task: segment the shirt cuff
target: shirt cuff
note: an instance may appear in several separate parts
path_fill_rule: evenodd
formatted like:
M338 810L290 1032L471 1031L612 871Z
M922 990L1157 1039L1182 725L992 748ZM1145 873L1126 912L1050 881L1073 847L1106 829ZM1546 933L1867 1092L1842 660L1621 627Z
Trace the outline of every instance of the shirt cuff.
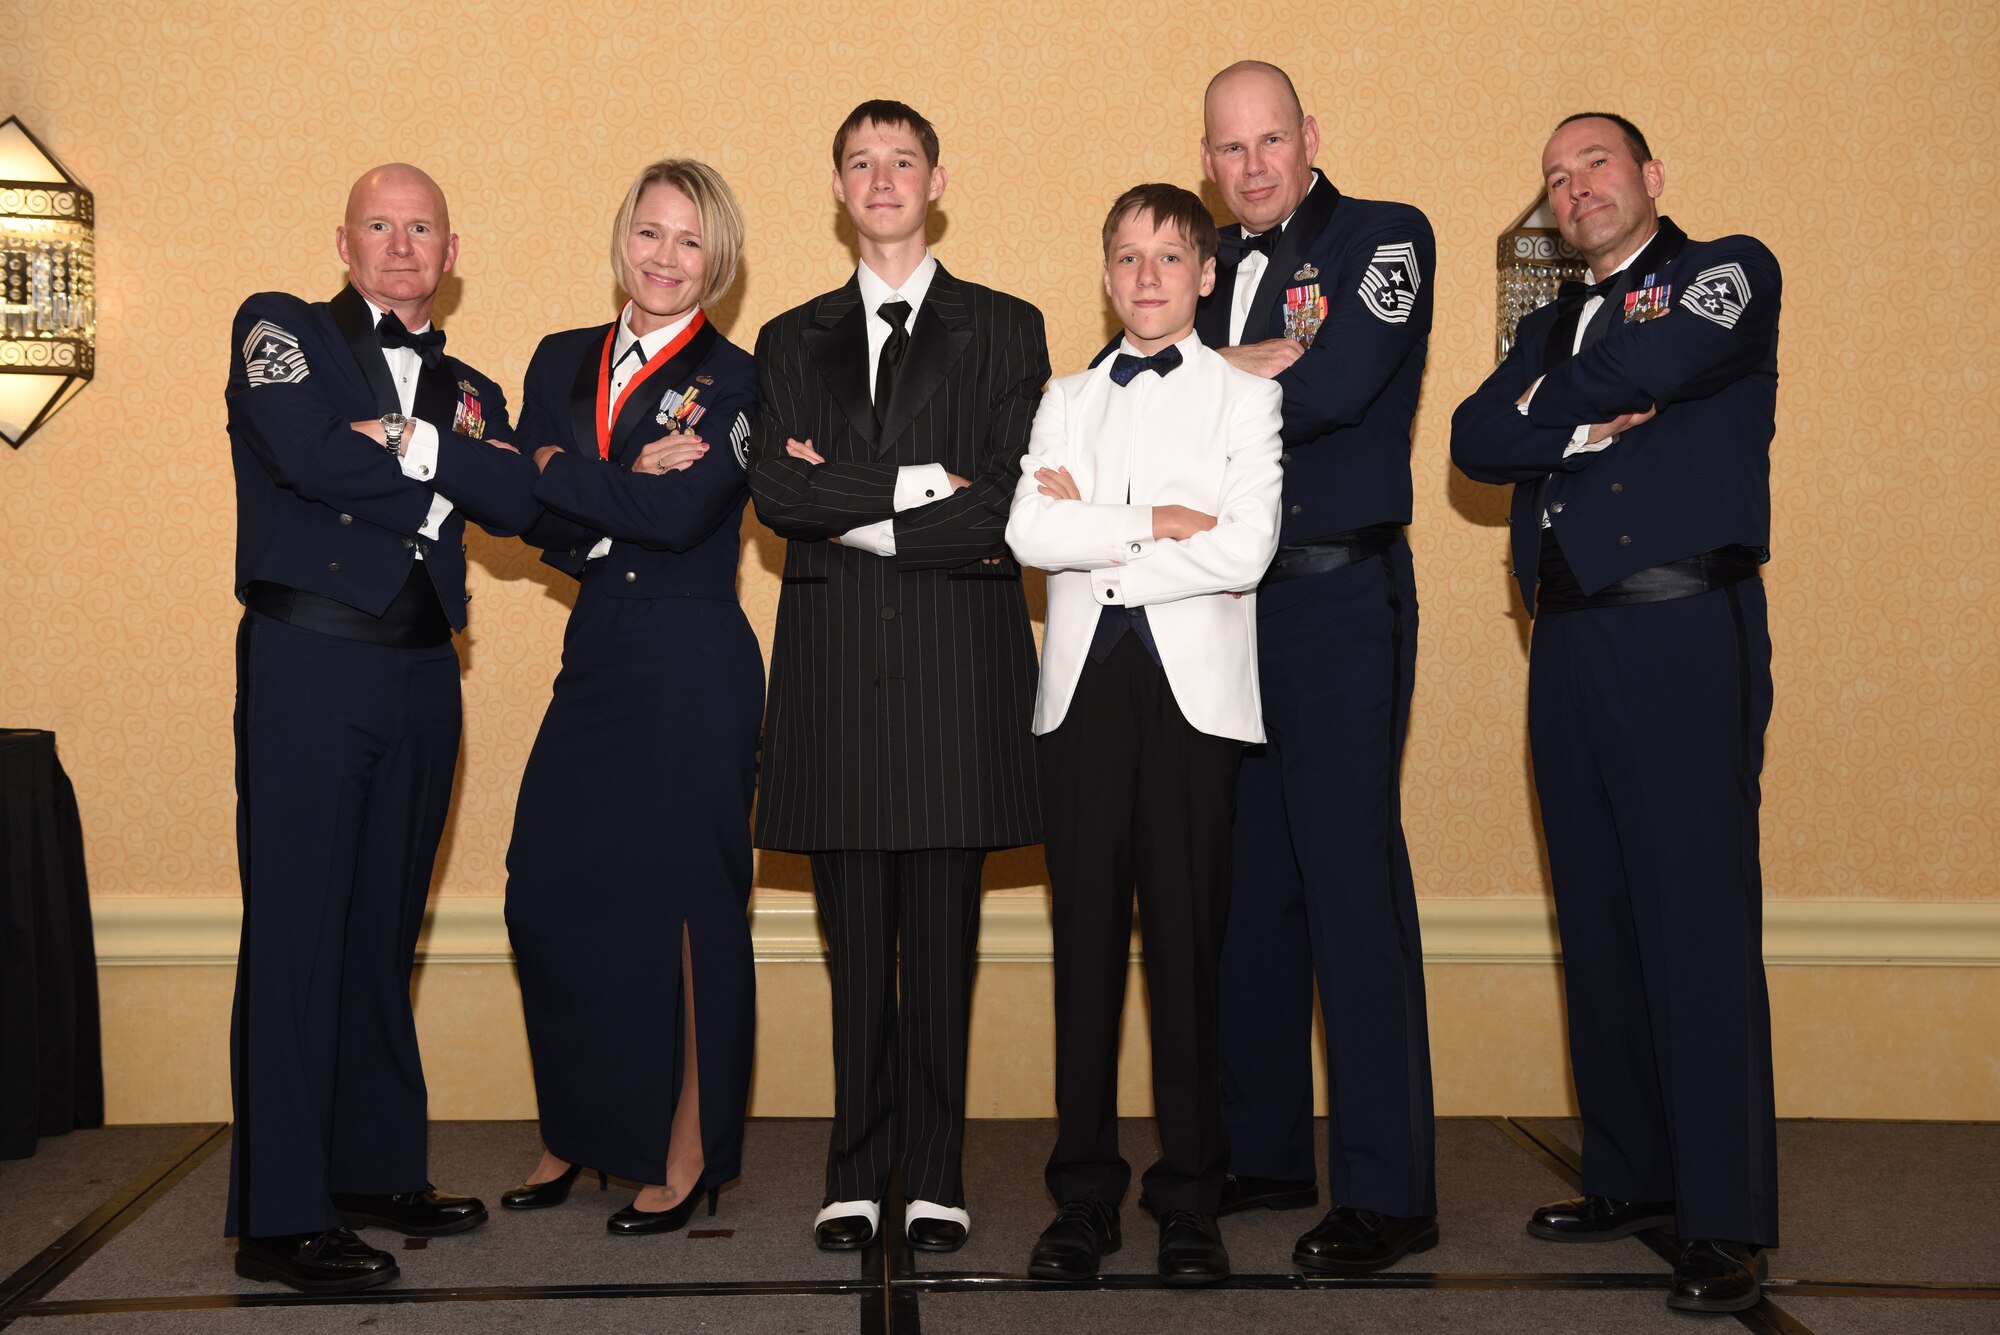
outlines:
M409 436L397 461L405 477L427 482L435 477L438 465L439 441L437 430L431 423L418 419L410 419L408 427Z
M1590 429L1589 425L1580 425L1574 429L1570 440L1563 453L1563 457L1567 458L1577 454L1599 452L1618 438L1614 435L1593 444L1588 439Z
M900 512L927 504L950 495L952 490L947 471L941 463L903 466L899 469L894 498L894 510ZM893 536L890 540L892 549L888 554L893 554Z
M419 530L419 536L435 541L439 539L441 523L453 512L453 503L441 495L434 494L425 523Z
M598 559L607 555L613 542L607 537L602 537L594 544L586 555L586 561Z
M882 557L894 557L897 553L893 520L882 520L847 531L842 537L842 544Z

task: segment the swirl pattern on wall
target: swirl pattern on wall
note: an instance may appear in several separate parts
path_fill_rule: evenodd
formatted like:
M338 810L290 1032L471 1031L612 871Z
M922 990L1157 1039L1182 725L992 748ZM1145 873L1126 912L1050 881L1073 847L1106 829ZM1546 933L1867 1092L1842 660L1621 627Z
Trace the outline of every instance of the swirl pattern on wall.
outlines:
M902 96L936 120L951 181L933 235L948 268L1024 295L1046 312L1057 373L1078 369L1107 334L1096 233L1108 201L1138 180L1197 181L1201 89L1216 67L1245 55L1285 64L1323 129L1320 162L1343 191L1421 206L1439 237L1436 329L1414 447L1423 646L1404 780L1418 889L1434 896L1536 894L1544 887L1524 732L1525 631L1506 577L1503 493L1455 477L1446 457L1449 412L1492 365L1495 238L1534 197L1541 141L1563 113L1605 103L1641 124L1668 166L1667 209L1696 237L1750 231L1772 245L1787 274L1770 586L1777 694L1763 791L1767 893L1788 898L1956 899L1991 896L2000 859L2000 599L1991 561L2000 511L1984 428L1999 344L1973 277L1995 242L2000 10L1967 0L1829 10L1795 0L1613 6L1445 2L1324 12L1260 1L1166 15L1135 3L872 6L842 0L684 5L673 18L587 0L560 13L517 0L374 11L315 0L274 8L15 0L0 94L97 196L99 366L95 383L0 471L0 724L53 727L80 793L93 883L105 894L233 893L231 484L221 401L233 308L259 288L329 296L342 281L331 238L351 178L383 159L423 164L447 189L464 253L439 307L454 351L514 390L541 334L610 317L605 230L630 173L655 156L688 152L718 165L742 197L751 235L742 284L715 316L746 347L767 317L843 280L853 263L827 185L830 129L862 97ZM497 893L520 775L554 675L570 593L517 545L475 536L461 783L439 873L443 893ZM742 598L768 647L781 544L747 524ZM992 884L1037 885L1038 857L998 859ZM772 858L759 884L801 886L797 860Z

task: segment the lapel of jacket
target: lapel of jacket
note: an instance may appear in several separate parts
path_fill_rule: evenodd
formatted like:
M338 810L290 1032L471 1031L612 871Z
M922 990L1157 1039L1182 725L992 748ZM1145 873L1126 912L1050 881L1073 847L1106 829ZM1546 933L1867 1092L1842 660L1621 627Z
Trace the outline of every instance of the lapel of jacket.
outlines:
M1254 342L1272 336L1267 333L1276 304L1285 288L1300 281L1294 276L1330 219L1339 200L1339 191L1315 169L1316 182L1282 231L1261 277L1244 326L1244 342ZM1332 275L1321 275L1330 286Z
M376 337L373 314L365 299L349 284L330 301L329 308L336 325L342 334L372 394L378 414L401 412L401 404L381 345Z
M615 338L616 322L604 327L599 336L588 340L584 345L580 362L573 379L570 396L572 437L575 450L595 456L597 452L597 390L606 341Z
M717 336L714 326L704 319L703 325L679 352L636 383L629 386L624 405L619 412L611 433L611 460L622 463L629 444L644 427L651 425L655 429L648 439L656 439L666 433L664 426L653 421L660 408L659 397L676 382L691 378L693 370L705 360Z
M973 338L967 292L940 264L935 273L916 320L875 445L876 456L887 453L962 358Z
M441 435L451 432L455 424L456 409L454 360L440 357L437 367L421 367L411 416L431 423Z
M819 298L803 334L807 351L857 436L866 441L872 454L878 435L874 411L868 388L866 332L857 275L841 288Z

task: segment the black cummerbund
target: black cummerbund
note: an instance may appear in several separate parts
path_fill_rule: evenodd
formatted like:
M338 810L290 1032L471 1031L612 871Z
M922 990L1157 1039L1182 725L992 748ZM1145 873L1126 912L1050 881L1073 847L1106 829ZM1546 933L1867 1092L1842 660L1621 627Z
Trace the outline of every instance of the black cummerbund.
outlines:
M430 648L450 642L452 631L423 562L413 560L410 574L385 612L378 617L328 597L267 582L252 582L244 591L244 602L250 610L297 627L345 639L396 648Z
M1697 595L1756 576L1759 566L1768 561L1768 549L1737 545L1641 570L1591 594L1583 593L1551 528L1542 531L1536 602L1536 613L1557 613L1641 603L1668 601Z
M1374 526L1305 543L1282 546L1276 553L1261 582L1266 585L1340 569L1380 555L1389 550L1402 532L1402 525L1393 523Z

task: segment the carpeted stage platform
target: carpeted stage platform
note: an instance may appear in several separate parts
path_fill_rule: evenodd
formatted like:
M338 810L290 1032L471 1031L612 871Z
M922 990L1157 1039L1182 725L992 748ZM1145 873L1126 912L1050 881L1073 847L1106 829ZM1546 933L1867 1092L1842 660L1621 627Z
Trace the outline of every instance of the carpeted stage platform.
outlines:
M0 1326L22 1335L371 1331L507 1332L535 1330L974 1335L1032 1330L1090 1333L1438 1332L1751 1330L1786 1335L2000 1333L2000 1124L1787 1122L1780 1125L1785 1240L1764 1305L1736 1319L1680 1316L1663 1307L1669 1240L1651 1235L1588 1248L1540 1243L1523 1233L1526 1211L1575 1187L1577 1126L1571 1122L1497 1118L1443 1120L1438 1127L1441 1245L1385 1273L1351 1279L1303 1279L1290 1268L1290 1243L1318 1214L1256 1212L1222 1221L1237 1276L1224 1290L1165 1292L1152 1277L1153 1224L1128 1202L1125 1246L1100 1284L1078 1290L1024 1279L1027 1251L1052 1210L1039 1178L1053 1123L974 1121L966 1154L975 1232L958 1255L916 1256L896 1244L847 1257L818 1253L809 1242L827 1126L817 1121L754 1121L747 1130L746 1178L723 1192L719 1213L674 1236L613 1240L602 1219L630 1198L629 1187L600 1193L588 1176L560 1209L495 1217L472 1234L428 1242L372 1231L369 1240L399 1252L400 1283L350 1298L314 1299L236 1279L220 1229L229 1133L223 1126L119 1127L44 1140L36 1158L0 1164ZM432 1128L432 1170L440 1187L494 1198L533 1165L538 1145L531 1123L439 1123ZM1126 1124L1127 1157L1150 1161L1151 1123Z

